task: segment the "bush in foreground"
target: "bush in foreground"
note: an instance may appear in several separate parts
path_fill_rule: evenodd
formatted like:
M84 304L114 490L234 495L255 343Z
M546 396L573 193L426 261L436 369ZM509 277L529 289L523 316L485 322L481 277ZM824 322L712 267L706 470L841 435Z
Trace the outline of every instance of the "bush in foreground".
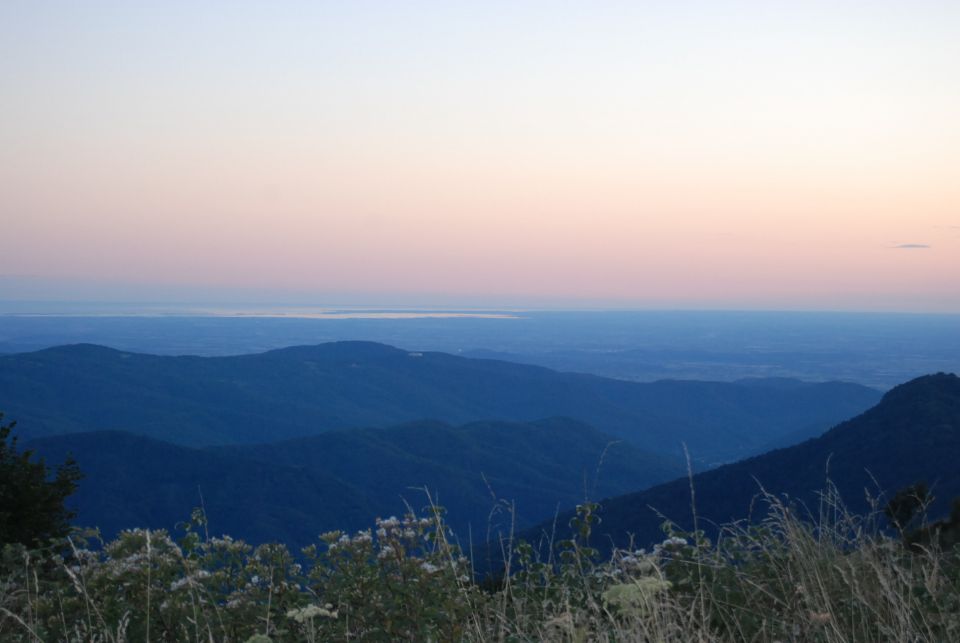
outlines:
M200 535L201 515L177 543L164 531L132 530L93 550L72 537L55 555L12 545L4 549L0 582L0 639L25 641L86 640L325 641L329 640L494 641L935 641L960 640L960 583L957 551L904 545L900 539L884 535L872 517L849 516L829 493L816 520L800 519L794 509L770 497L768 518L759 525L727 526L713 544L700 533L676 533L667 525L667 538L651 550L616 551L604 561L587 545L595 505L581 506L573 540L562 542L546 560L539 559L536 548L522 542L506 549L512 572L501 583L483 589L472 581L469 562L449 539L439 511L428 517L387 518L365 532L324 534L317 545L295 556L280 544L253 546L227 538L210 538Z
M82 477L76 462L69 458L57 469L53 478L43 460L34 458L34 453L29 450L18 452L17 439L11 435L16 422L5 423L0 412L0 547L8 543L18 543L35 547L53 538L66 535L69 531L72 514L64 505L66 498L74 492L78 480Z

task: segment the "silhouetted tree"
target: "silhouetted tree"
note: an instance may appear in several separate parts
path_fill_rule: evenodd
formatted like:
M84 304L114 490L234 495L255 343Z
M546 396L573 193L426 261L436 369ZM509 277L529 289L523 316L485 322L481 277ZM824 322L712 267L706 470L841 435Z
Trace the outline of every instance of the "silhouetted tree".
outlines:
M925 507L931 500L928 488L925 483L919 482L898 491L886 506L884 510L887 517L894 526L903 533L915 518L920 517L917 512Z
M65 499L76 490L76 483L82 476L75 461L69 457L57 470L53 477L42 459L34 459L31 449L17 454L17 438L10 435L16 423L3 424L3 414L0 412L0 546L10 543L21 543L30 547L41 545L53 538L66 535L69 530L69 522L73 515L65 506Z

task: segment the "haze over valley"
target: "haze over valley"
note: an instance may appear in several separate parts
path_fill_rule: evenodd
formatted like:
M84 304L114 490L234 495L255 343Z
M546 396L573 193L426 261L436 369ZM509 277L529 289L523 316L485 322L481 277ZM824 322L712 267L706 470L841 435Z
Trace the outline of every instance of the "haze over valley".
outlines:
M956 315L730 311L571 311L436 309L314 308L271 305L223 307L215 316L207 309L180 305L88 304L21 302L7 305L7 314L0 314L0 353L31 351L71 343L93 343L127 351L172 355L240 355L290 346L354 340L376 341L413 351L432 351L540 365L553 369L644 382L666 379L729 381L752 377L785 377L813 381L849 381L884 390L925 373L955 370L960 360L960 324ZM310 317L320 310L324 318Z

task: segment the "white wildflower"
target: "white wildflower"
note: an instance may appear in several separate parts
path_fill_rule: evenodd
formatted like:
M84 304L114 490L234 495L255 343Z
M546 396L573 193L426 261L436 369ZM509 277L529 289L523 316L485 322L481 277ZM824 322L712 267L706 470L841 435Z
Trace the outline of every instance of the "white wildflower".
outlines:
M372 537L371 532L368 528L368 530L359 531L355 536L354 541L360 543L367 543L372 542Z
M175 581L170 584L170 591L176 591L192 584L192 580L188 577L184 577Z
M289 610L286 615L290 618L299 623L303 623L317 617L336 619L338 615L337 611L331 609L333 605L327 604L324 608L316 605L309 605L302 608Z

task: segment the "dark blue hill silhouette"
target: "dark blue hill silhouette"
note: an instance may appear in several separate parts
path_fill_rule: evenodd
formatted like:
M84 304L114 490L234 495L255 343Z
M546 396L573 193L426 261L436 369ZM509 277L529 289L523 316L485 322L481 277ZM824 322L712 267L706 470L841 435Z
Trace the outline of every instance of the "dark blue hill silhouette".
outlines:
M853 512L865 512L871 509L867 496L890 498L896 491L920 481L929 485L936 499L929 509L929 518L936 518L948 512L951 499L960 496L960 377L943 373L918 378L889 391L879 404L860 415L833 428L821 437L699 474L692 477L700 526L712 530L710 526L751 517L751 509L762 518L765 511L762 503L754 504L761 490L790 499L816 515L819 495L829 480L835 485L845 505ZM600 523L595 533L596 544L626 546L631 534L640 547L663 538L660 526L665 516L685 530L692 527L690 479L682 478L647 490L601 501ZM526 537L534 539L554 526L552 522L526 533ZM561 533L565 533L571 514L562 515L556 522Z
M85 475L72 502L78 511L77 524L98 526L109 536L127 527L171 527L188 517L202 495L213 533L224 533L258 542L277 540L294 545L307 545L325 530L367 528L376 516L404 513L407 503L419 511L428 504L426 487L434 501L446 507L451 524L468 540L468 528L480 543L489 527L509 530L513 516L503 511L489 517L499 498L515 502L517 527L529 526L590 496L623 492L675 477L681 470L679 463L646 453L572 420L552 419L529 424L486 422L457 427L429 420L385 429L352 429L272 444L194 449L121 432L78 433L35 440L27 444L53 464L73 453Z
M522 424L509 422L478 422L456 427L434 421L417 422L384 429L359 429L328 432L318 436L262 445L221 447L214 451L283 465L324 472L363 490L370 498L396 499L401 493L414 504L425 502L425 496L415 488L429 487L435 501L447 508L455 525L464 527L467 517L475 530L485 530L495 498L516 502L516 518L519 524L531 524L556 512L558 505L571 506L585 498L608 494L608 489L634 489L672 478L683 469L680 461L645 452L581 423L563 417ZM510 518L500 511L496 523L509 525ZM465 511L461 508L474 506L477 510Z
M493 419L525 422L558 415L573 418L647 449L678 455L684 441L695 459L711 463L737 460L785 437L812 436L876 403L881 393L862 386L837 382L814 384L785 380L730 383L685 381L635 383L492 360L468 359L441 353L414 353L370 342L339 342L230 357L158 356L123 352L92 345L71 345L29 353L0 356L0 408L18 419L29 437L93 430L124 430L188 446L266 442L315 435L327 430L363 426L386 426L428 418L456 424Z
M284 539L291 543L307 543L317 536L316 528L341 522L346 525L363 525L375 511L363 493L332 476L319 472L253 461L189 448L119 431L100 431L64 435L30 441L26 445L49 463L60 463L70 453L78 459L84 476L68 503L77 513L75 524L98 527L106 538L112 537L122 530L137 527L174 529L177 524L190 518L192 508L201 506L201 495L210 521L211 535L227 534L260 542Z

